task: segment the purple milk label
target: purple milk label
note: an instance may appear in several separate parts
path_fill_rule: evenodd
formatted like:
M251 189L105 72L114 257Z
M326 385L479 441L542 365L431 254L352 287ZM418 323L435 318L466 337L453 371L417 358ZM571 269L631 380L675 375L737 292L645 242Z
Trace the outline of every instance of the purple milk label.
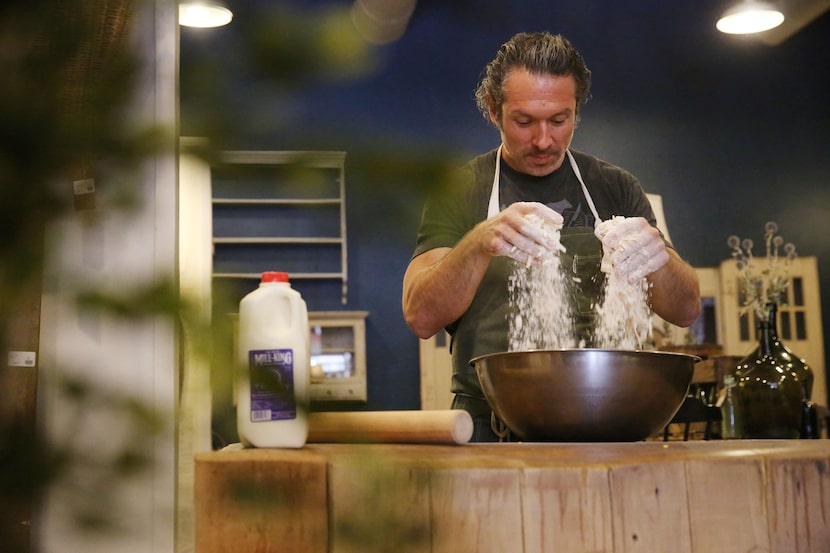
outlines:
M293 349L273 349L269 350L249 350L249 364L251 395L251 422L262 422L278 420L288 420L296 418L297 410L294 392L294 380Z

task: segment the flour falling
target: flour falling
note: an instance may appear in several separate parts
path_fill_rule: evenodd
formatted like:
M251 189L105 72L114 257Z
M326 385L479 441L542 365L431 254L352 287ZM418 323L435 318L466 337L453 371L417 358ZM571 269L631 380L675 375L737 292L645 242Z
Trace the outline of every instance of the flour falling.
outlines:
M651 336L652 326L652 312L648 302L648 291L649 283L645 277L630 282L626 279L621 277L614 271L611 259L616 250L624 250L632 244L624 239L613 249L603 247L604 253L601 269L607 276L604 299L597 309L598 318L595 336L595 346L602 348L632 350L641 349ZM624 221L625 217L615 217L599 224L596 232L601 236L607 234L613 226Z
M560 242L560 229L544 227L544 233L558 246L538 257L531 263L525 265L516 263L508 281L509 303L509 325L508 342L510 351L527 351L535 349L560 349L587 346L583 341L577 342L570 299L571 287L568 278L578 278L561 266L560 252L565 251ZM613 251L605 248L601 270L607 276L599 304L595 306L596 316L592 347L631 350L641 349L651 337L652 313L648 301L648 282L644 277L632 283L616 274L610 262L615 250L629 246L624 240ZM600 224L598 231L602 235L625 218L615 217Z
M571 313L566 284L559 255L564 249L560 241L560 226L544 224L533 214L526 217L530 223L540 226L545 237L554 247L544 252L532 262L526 264L516 263L508 281L510 323L508 331L508 342L510 351L527 351L533 349L557 349L573 347L572 324Z
M508 342L510 351L526 351L534 349L561 349L575 347L575 339L573 335L571 310L568 298L567 284L561 266L560 253L565 250L560 241L561 226L543 224L539 218L530 214L527 221L540 227L545 237L554 247L542 253L530 263L524 264L516 263L508 281L509 303L509 319Z

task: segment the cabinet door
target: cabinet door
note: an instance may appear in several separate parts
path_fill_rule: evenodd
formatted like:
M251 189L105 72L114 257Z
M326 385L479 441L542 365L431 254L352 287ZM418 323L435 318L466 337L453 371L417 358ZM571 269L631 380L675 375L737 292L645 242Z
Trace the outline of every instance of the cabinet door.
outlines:
M785 345L809 364L815 374L812 400L821 405L827 405L823 335L817 262L816 257L798 257L790 265L790 285L787 291L787 303L778 307L778 334ZM743 356L752 351L757 345L754 313L740 315L739 296L739 276L735 261L731 259L721 263L721 313L724 331L723 342L725 354Z
M451 355L449 351L450 337L444 329L434 336L426 340L420 340L421 405L423 410L442 409L449 409L454 396L451 391L452 363Z

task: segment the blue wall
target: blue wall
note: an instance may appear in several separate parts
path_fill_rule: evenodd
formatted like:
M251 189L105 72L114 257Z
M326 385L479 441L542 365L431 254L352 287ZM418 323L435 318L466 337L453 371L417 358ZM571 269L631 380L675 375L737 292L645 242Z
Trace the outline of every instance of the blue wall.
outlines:
M400 306L401 280L413 246L425 186L435 165L452 164L497 145L498 136L476 110L471 96L481 70L503 41L521 30L548 30L566 35L581 50L594 75L593 97L585 107L573 145L634 171L647 191L663 195L666 218L677 249L696 267L716 266L730 254L725 238L733 234L760 239L765 221L776 220L786 240L796 243L800 255L819 258L825 343L830 341L830 13L774 48L751 39L724 36L714 30L713 22L722 5L714 1L643 2L623 9L616 1L562 1L540 13L535 2L441 2L421 0L403 40L374 50L375 70L347 79L305 78L294 83L271 76L261 80L248 61L244 34L255 30L257 6L239 12L231 28L205 33L182 30L182 135L205 134L204 107L208 100L233 119L234 128L217 135L220 147L236 149L326 149L346 151L350 287L348 306L341 306L338 288L304 290L310 309L357 309L371 311L367 324L369 402L362 409L406 409L419 407L418 344L403 322ZM207 68L218 69L222 82L210 82ZM349 2L306 2L343 8ZM186 73L196 65L204 71L195 77Z

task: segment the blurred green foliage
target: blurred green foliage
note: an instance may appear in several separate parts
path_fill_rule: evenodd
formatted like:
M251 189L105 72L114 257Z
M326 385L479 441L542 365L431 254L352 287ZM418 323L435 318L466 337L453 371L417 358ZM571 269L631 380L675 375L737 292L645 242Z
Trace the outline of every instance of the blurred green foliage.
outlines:
M139 0L19 0L0 4L0 148L0 304L0 344L4 353L18 344L20 326L32 324L35 336L38 325L20 314L38 313L45 255L44 235L49 223L77 210L72 181L130 171L158 150L163 129L130 120L129 108L141 66L127 42ZM129 394L115 392L81 378L55 374L60 395L77 408L61 415L67 432L58 439L47 440L35 430L33 407L20 406L22 387L4 387L0 422L0 542L11 551L24 551L20 525L50 486L59 480L77 491L76 520L80 527L96 531L115 529L118 516L108 501L113 482L139 474L152 465L148 441L160 427L159 415ZM172 274L168 282L156 283L146 290L131 290L123 297L106 298L102 293L78 298L82 308L104 312L127 321L143 317L180 317L181 307ZM120 447L105 456L73 443L73 435L86 425L85 411L102 410L123 421ZM137 204L130 181L109 181L104 208L127 211ZM0 385L21 374L6 368L0 375Z
M20 284L39 277L42 264L42 229L46 223L75 208L71 181L79 178L94 177L96 164L104 162L111 166L131 166L156 151L160 128L131 128L121 122L132 93L139 62L125 44L132 12L139 2L127 0L19 0L3 3L0 9L0 119L3 123L0 127L0 232L4 238L0 244L0 313L8 313L7 302L13 299Z
M141 65L128 40L141 0L15 0L0 4L0 158L0 312L0 342L6 352L12 328L21 323L17 314L39 298L45 257L44 232L49 223L78 210L72 181L90 178L107 184L104 209L129 210L138 204L130 180L113 181L105 176L126 174L157 152L166 129L135 123L129 111ZM74 376L59 375L60 394L78 408L64 414L66 433L61 439L48 441L34 431L33 420L0 409L0 505L35 509L45 490L61 479L77 490L76 520L80 527L97 532L119 530L118 514L108 500L111 483L140 474L152 465L152 449L146 445L164 425L160 415L133 397ZM265 84L264 93L276 95L299 91L308 81L346 81L367 76L377 67L376 51L355 32L346 5L302 10L277 2L252 26L241 55ZM161 316L168 317L200 354L225 355L231 348L232 331L225 320L206 330L195 307L182 302L174 276L114 294L97 291L78 292L78 307L130 323ZM442 182L450 165L445 154L410 149L407 153L377 137L352 159L354 170L366 176L364 186L402 180L415 186ZM222 77L208 65L185 68L180 77L202 83L202 93L192 106L208 144L220 147L235 137L236 114L217 110L213 102L223 89ZM406 521L405 514L398 522L385 517L348 521L340 532L379 551L398 539L415 544L425 530ZM104 410L124 423L118 446L104 456L73 443L73 432L85 424L85 410ZM19 530L20 520L0 509L0 543L15 550L5 538ZM380 501L394 501L379 478L361 484L375 491L367 495ZM380 502L372 509L382 516L385 507ZM251 490L241 485L239 494L246 497ZM84 214L94 221L95 210ZM201 154L211 159L209 148Z

